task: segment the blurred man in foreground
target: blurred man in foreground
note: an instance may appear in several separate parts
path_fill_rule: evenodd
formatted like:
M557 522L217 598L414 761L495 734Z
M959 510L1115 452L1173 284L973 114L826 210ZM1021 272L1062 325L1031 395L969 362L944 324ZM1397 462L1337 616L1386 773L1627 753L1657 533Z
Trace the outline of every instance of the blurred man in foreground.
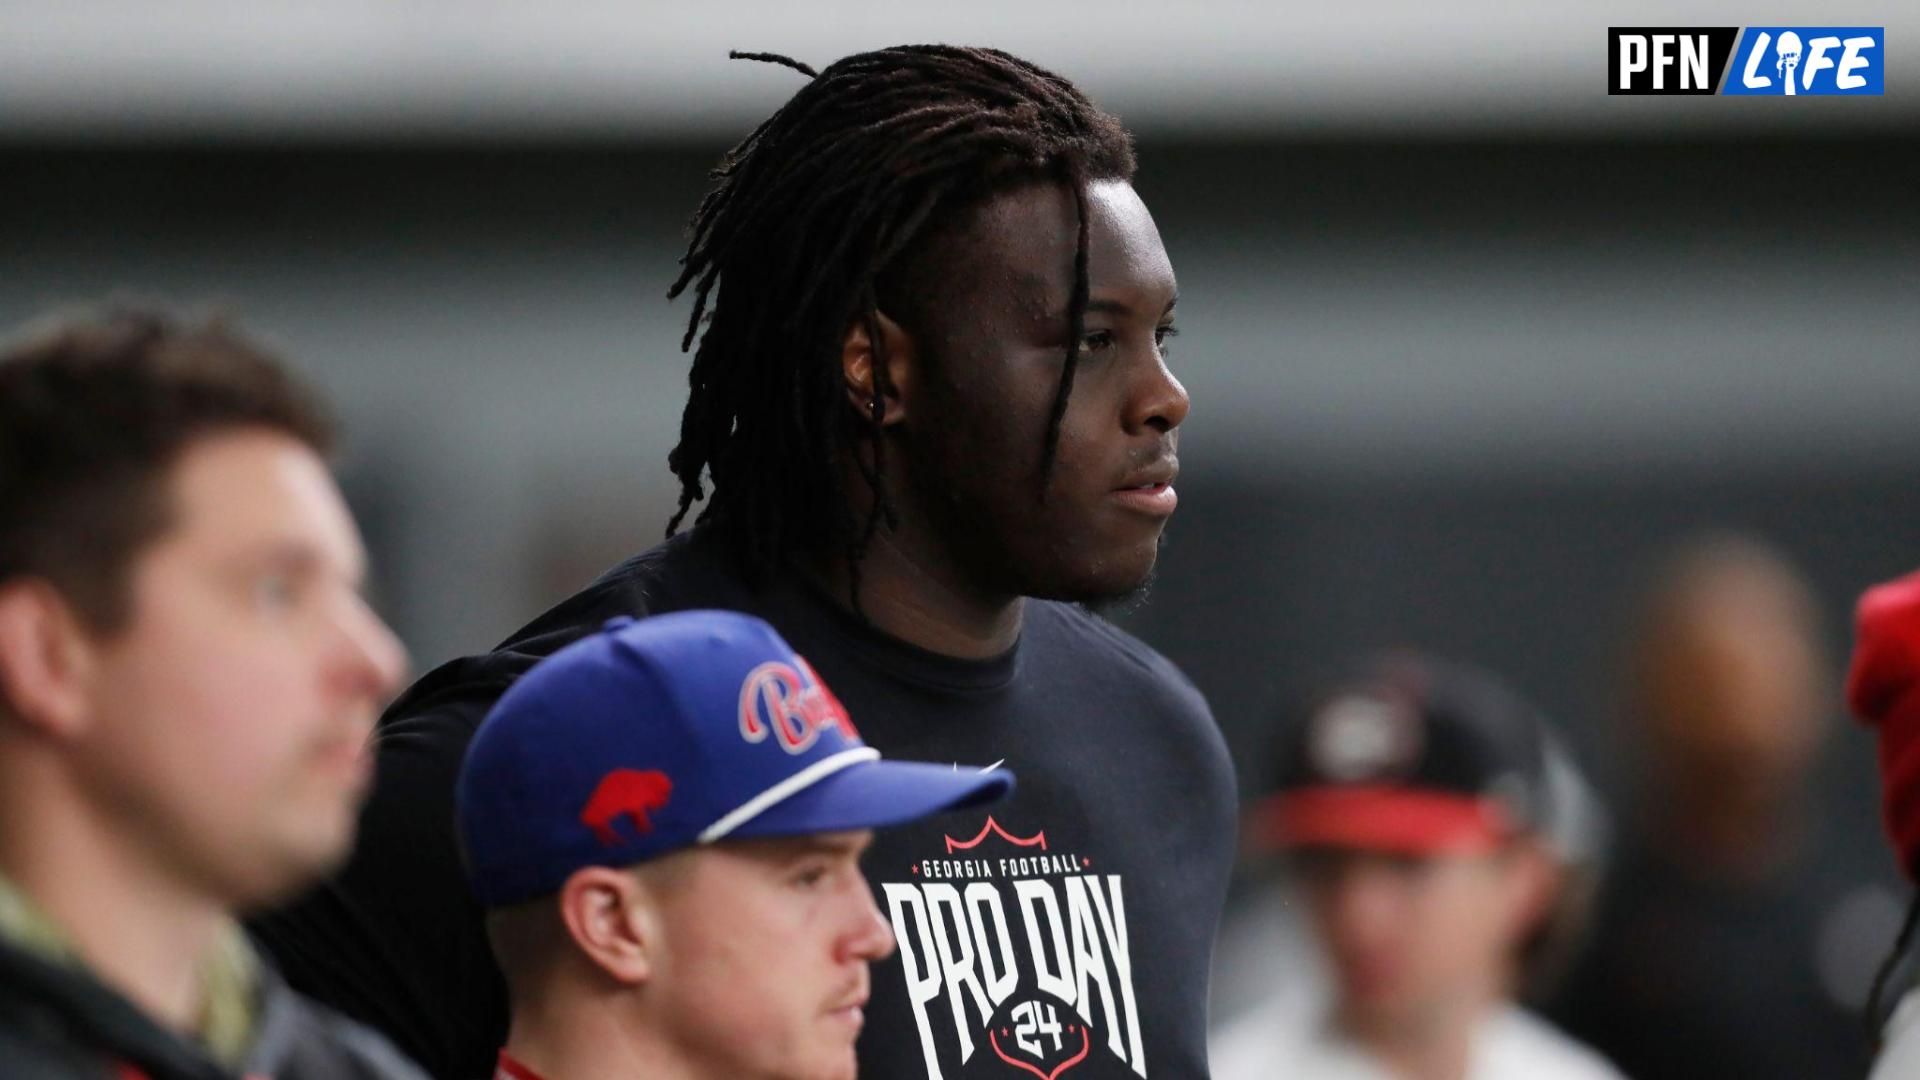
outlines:
M251 952L230 913L279 900L329 871L348 854L371 762L364 746L375 715L402 675L402 649L359 595L365 553L324 459L332 434L315 401L264 355L218 327L183 328L156 317L129 314L63 325L0 356L0 1069L9 1078L101 1076L149 1080L249 1077L291 1080L417 1076L379 1037L295 996Z
M1920 572L1871 589L1861 597L1856 616L1856 644L1848 676L1847 695L1853 712L1877 731L1882 778L1882 804L1885 827L1896 857L1911 880L1920 868ZM1920 993L1913 989L1910 970L1901 1002L1885 1026L1883 1047L1872 1080L1900 1080L1920 1076ZM1878 1027L1887 983L1896 965L1911 946L1920 909L1920 898L1911 901L1906 924L1869 1001L1868 1022Z
M458 781L458 824L472 886L488 914L488 935L509 987L512 1023L496 1074L503 1080L577 1080L606 1076L846 1080L856 1074L854 1047L868 996L868 965L893 951L893 937L858 866L873 829L998 799L1014 786L1007 770L884 761L860 740L845 710L811 669L763 620L729 611L686 611L637 622L625 617L535 666L505 694L478 730Z
M1550 783L1544 729L1532 710L1490 679L1473 672L1400 656L1335 696L1287 740L1281 787L1263 827L1269 842L1291 851L1312 930L1326 957L1333 985L1331 1006L1304 1031L1257 1010L1223 1032L1213 1051L1215 1080L1417 1078L1421 1080L1604 1080L1617 1075L1603 1060L1510 1003L1527 953L1536 946L1559 887L1556 859L1544 840Z

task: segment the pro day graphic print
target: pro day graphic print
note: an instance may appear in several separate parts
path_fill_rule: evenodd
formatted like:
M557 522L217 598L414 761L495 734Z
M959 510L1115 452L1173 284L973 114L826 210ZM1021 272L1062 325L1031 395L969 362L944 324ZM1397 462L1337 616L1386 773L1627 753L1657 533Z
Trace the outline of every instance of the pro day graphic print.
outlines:
M1008 821L982 813L977 833L940 835L910 867L873 867L875 879L907 878L880 881L881 903L896 935L900 968L930 1080L1001 1077L1005 1080L1149 1076L1133 970L1125 883L1118 873L1103 873L1098 855L1070 838L1050 834L1041 822ZM877 970L877 981L894 973Z

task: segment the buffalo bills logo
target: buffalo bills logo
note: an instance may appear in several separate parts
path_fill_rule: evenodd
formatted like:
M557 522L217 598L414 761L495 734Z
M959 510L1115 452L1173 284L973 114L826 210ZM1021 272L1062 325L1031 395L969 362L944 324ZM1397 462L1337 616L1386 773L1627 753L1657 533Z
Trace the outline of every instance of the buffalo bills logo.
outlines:
M798 667L774 660L754 667L742 684L738 709L741 736L752 743L763 742L771 731L786 752L798 755L811 747L826 728L837 728L847 740L860 738L842 704L834 697L803 659Z
M607 772L580 813L581 822L591 828L602 846L612 847L623 843L623 838L613 825L620 816L627 816L639 834L651 833L653 826L650 815L667 804L674 785L665 773L655 770L644 771L621 768Z

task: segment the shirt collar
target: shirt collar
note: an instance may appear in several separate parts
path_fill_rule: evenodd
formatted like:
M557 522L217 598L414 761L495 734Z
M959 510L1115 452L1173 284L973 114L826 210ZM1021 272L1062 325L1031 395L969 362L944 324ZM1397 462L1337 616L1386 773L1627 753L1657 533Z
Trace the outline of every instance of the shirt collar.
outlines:
M253 1045L258 1029L260 975L258 959L237 924L228 924L202 961L200 976L201 1014L194 1033L206 1050L221 1063L238 1069ZM61 926L22 891L0 873L0 939L45 961L85 971L85 962L73 948Z
M531 1068L513 1057L504 1048L499 1051L496 1069L493 1080L545 1080L542 1076Z

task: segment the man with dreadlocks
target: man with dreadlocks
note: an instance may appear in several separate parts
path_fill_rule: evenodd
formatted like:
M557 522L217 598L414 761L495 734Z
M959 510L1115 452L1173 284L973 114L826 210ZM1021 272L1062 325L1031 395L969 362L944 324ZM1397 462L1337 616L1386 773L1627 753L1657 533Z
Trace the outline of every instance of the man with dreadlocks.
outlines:
M1204 1077L1208 959L1228 877L1235 829L1231 764L1202 696L1165 658L1083 609L1143 587L1174 503L1176 433L1190 406L1166 359L1177 288L1158 230L1134 188L1131 137L1065 79L998 51L916 45L854 55L819 71L779 56L809 81L719 165L671 296L690 290L691 391L671 465L683 488L666 544L632 557L483 656L454 662L429 674L390 710L379 732L380 777L354 863L318 895L257 927L299 985L380 1026L441 1076L483 1074L502 1040L503 1001L477 908L466 898L451 825L451 792L463 748L490 705L529 665L613 619L695 608L737 608L767 619L836 688L872 746L896 756L1020 772L1019 792L993 809L951 813L880 836L865 863L898 950L875 969L858 1056L867 1077ZM796 685L751 676L739 690L741 737L805 750L820 719ZM694 527L674 532L703 499Z

